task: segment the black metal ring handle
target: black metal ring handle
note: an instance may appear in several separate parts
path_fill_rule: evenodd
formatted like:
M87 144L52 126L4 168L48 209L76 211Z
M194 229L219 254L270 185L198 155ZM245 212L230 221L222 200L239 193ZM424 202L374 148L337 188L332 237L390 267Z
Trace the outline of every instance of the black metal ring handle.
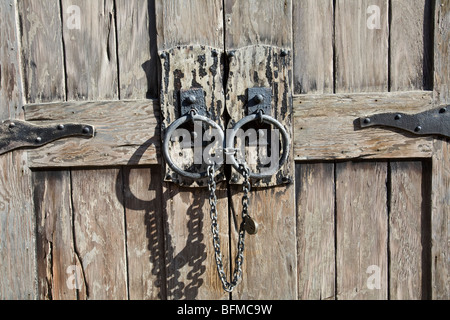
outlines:
M196 173L192 172L188 172L178 167L172 160L169 154L169 142L173 133L177 129L183 124L189 121L200 121L206 123L212 127L218 130L220 137L220 141L224 142L224 132L217 123L210 119L206 117L195 114L189 114L181 117L175 121L167 128L164 139L163 146L163 155L166 162L172 170L181 175L193 179L201 179L207 177L207 172ZM223 164L224 163L215 163L215 171L218 171Z
M242 119L236 123L231 132L231 134L227 135L226 150L234 149L234 140L239 129L249 122L256 121L260 121L264 123L268 123L273 125L280 130L282 134L283 144L283 152L281 157L277 168L274 168L263 173L256 173L250 172L250 177L256 179L261 179L265 178L270 177L277 173L287 160L289 155L290 143L289 135L283 125L277 120L270 116L259 113L255 114L252 114ZM233 167L238 171L240 171L238 163L233 153L228 153L229 156L226 161L230 160Z

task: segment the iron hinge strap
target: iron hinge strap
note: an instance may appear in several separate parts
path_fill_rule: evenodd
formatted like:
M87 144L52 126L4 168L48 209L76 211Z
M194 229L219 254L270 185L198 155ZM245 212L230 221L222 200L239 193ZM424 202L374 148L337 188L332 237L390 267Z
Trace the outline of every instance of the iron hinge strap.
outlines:
M26 121L18 120L6 120L0 123L0 155L19 148L26 147L39 147L59 139L76 136L90 138L94 137L95 131L93 125L69 123L62 124L40 125L36 125Z
M359 118L359 123L361 128L377 126L394 128L403 130L419 136L430 135L436 135L450 138L450 106L447 106L429 110L415 115L400 113L388 113L378 114L366 117Z

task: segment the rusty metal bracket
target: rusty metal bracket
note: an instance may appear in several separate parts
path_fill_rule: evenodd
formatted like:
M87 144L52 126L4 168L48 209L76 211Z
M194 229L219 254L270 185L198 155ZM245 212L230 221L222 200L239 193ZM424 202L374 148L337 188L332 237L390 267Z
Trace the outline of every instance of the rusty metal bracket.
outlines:
M433 135L442 136L450 139L450 104L449 106L437 108L413 115L401 113L388 113L378 114L366 117L359 118L359 123L361 128L365 128L377 126L394 128L406 131L418 136Z
M36 125L26 121L18 120L5 120L0 125L0 155L19 148L26 147L40 147L53 141L68 137L78 136L90 138L94 137L95 131L93 126L85 124L76 124L72 123L53 125Z
M260 110L266 115L271 116L272 114L272 108L271 104L272 100L272 89L265 87L257 87L253 88L248 88L247 115L250 115L256 113Z

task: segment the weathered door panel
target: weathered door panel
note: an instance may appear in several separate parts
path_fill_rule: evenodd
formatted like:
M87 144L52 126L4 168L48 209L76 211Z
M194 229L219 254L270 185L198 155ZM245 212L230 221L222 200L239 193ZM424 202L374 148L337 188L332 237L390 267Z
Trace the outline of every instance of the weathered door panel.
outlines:
M444 0L353 1L349 0L255 1L112 0L108 1L56 0L19 0L0 4L1 119L18 118L38 123L79 120L97 126L95 139L58 141L34 150L20 150L1 156L0 207L1 298L63 299L448 299L449 203L448 141L432 137L421 137L381 128L359 129L355 120L368 114L400 111L412 114L450 103L449 49L450 1ZM261 66L252 67L253 59L245 59L244 82L224 53L252 46L283 48L289 50L292 104L292 159L287 168L291 183L265 188L252 188L249 213L259 224L258 234L246 237L242 280L232 294L225 293L216 271L207 188L187 188L166 180L160 148L160 53L181 46L209 46L220 50L221 80L215 85L223 90L221 121L242 117L242 110L233 109L241 103L242 95L226 89L237 84L248 86L258 83ZM242 186L231 180L231 170L224 169L227 180L218 184L217 196L223 262L229 278L233 271L242 205Z

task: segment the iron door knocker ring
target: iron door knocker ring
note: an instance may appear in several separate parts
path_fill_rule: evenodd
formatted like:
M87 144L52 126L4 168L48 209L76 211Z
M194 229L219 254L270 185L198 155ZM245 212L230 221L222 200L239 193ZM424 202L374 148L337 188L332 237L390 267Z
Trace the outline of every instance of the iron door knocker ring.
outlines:
M220 137L220 141L224 142L224 133L221 127L217 123L210 119L204 116L198 115L193 109L190 113L183 116L179 118L175 121L167 128L164 139L162 148L164 157L166 162L172 170L181 175L189 178L198 180L199 179L206 178L208 175L207 171L199 173L192 172L188 172L178 167L172 160L169 154L169 142L174 132L183 124L189 121L200 121L205 123L212 127L218 131ZM218 171L222 167L223 163L219 163L215 162L214 167L215 171Z
M253 121L259 121L263 123L271 124L280 130L282 136L283 146L283 152L281 157L279 163L278 167L275 167L263 173L258 173L250 172L250 178L257 179L261 179L265 178L270 177L277 173L281 167L285 164L289 156L290 142L289 136L286 130L282 124L278 121L269 115L264 115L260 110L260 112L253 114L247 116L242 119L236 123L232 130L230 134L227 134L226 150L230 150L234 149L234 142L237 132L241 128L246 124ZM241 172L238 161L237 161L234 153L230 153L226 163L230 163L238 172Z

